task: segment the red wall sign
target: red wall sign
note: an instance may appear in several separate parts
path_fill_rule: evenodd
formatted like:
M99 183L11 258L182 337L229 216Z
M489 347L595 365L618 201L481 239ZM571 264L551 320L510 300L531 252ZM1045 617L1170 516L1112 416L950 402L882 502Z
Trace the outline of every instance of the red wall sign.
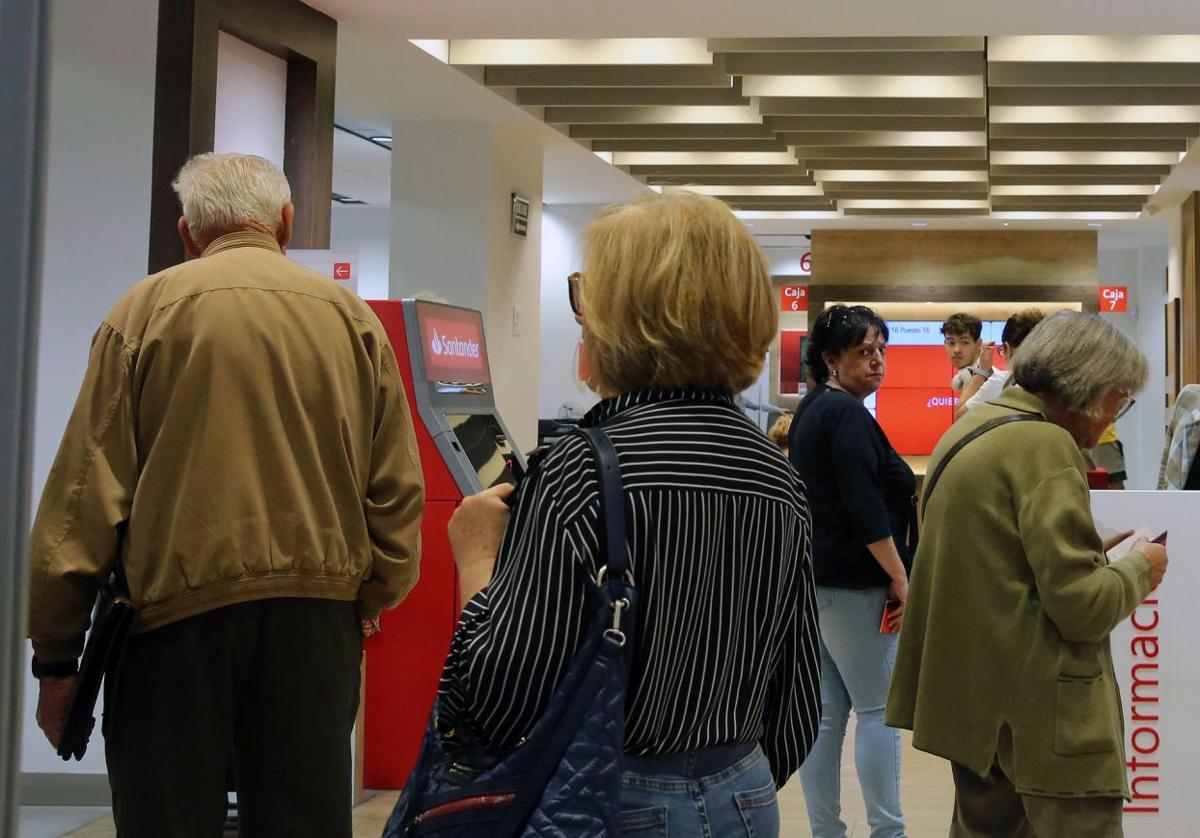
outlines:
M803 285L785 285L781 287L781 310L787 312L808 311L808 287Z
M1100 286L1099 291L1099 304L1101 313L1119 313L1128 311L1128 288L1124 286Z
M807 332L799 330L793 330L783 329L780 334L780 394L795 395L799 394L801 385L805 384L806 371L804 367L803 356L806 345Z

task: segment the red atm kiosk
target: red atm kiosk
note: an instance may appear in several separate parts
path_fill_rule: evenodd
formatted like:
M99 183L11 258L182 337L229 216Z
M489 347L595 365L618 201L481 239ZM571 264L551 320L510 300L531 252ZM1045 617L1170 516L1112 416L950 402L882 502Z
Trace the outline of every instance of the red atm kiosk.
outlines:
M382 616L382 632L366 640L363 781L366 788L393 789L403 786L417 758L459 611L457 575L445 527L462 497L501 482L513 482L513 468L524 469L524 460L509 445L510 437L495 407L481 312L417 299L398 301L368 301L388 334L398 361L415 428L425 480L426 501L422 531L420 581L402 604Z

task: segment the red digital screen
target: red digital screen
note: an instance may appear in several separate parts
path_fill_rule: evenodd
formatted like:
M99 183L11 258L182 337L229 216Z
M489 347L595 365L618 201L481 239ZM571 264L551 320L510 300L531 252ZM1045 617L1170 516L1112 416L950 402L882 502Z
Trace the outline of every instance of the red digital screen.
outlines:
M418 303L417 308L418 330L423 352L426 378L435 381L485 383L491 382L481 313L473 310L431 303Z
M948 359L943 346L910 345L893 346L887 347L887 369L883 386L887 388L935 387L940 388L947 388L956 371Z
M935 324L902 324L908 327L908 334L898 328L899 342L889 344L887 351L887 370L883 384L876 396L876 417L895 449L902 455L929 455L941 436L953 424L956 396L949 387L956 370L949 361Z
M948 386L937 388L890 388L885 386L876 393L876 407L877 419L895 450L902 455L926 455L931 453L942 435L953 423L956 398Z

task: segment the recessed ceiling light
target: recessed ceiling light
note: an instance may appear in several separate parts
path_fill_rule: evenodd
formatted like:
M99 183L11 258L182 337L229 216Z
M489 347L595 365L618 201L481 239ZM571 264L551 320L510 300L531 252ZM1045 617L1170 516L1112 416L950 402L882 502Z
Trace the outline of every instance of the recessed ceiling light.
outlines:
M370 140L374 142L388 143L389 145L392 141L392 137L388 136L378 135L380 136L371 136Z
M1179 152L1173 151L1164 152L1146 151L1021 151L999 150L991 153L989 159L992 165L1037 166L1137 166L1174 165L1179 162Z
M843 198L838 201L839 208L848 209L886 209L895 210L910 209L914 210L925 209L941 210L946 209L989 209L987 199L888 199L870 198L866 199L852 198Z
M722 152L679 152L661 151L621 152L613 152L613 165L648 166L718 166L722 165L739 166L773 165L799 168L800 162L793 153L786 151L748 152L744 151Z
M1005 228L1007 228L1010 226L1009 223L1010 222L1003 222L1002 226Z
M912 222L912 226L916 228L923 228L928 226L928 222L921 221L919 222Z
M1103 224L1099 223L1091 222L1093 223L1088 223L1086 226L1090 228L1102 228Z

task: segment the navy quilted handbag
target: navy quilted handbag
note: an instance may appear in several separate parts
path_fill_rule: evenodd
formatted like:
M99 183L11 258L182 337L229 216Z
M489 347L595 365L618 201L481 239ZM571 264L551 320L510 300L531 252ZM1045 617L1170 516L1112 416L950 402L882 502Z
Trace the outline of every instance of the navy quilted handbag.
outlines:
M589 628L562 681L530 735L508 754L500 755L441 736L436 727L436 706L416 765L385 828L384 838L483 838L617 836L625 719L625 699L632 653L636 601L626 545L625 510L616 451L602 428L578 429L592 448L599 467L601 502L600 548L606 560L592 592L594 611Z

